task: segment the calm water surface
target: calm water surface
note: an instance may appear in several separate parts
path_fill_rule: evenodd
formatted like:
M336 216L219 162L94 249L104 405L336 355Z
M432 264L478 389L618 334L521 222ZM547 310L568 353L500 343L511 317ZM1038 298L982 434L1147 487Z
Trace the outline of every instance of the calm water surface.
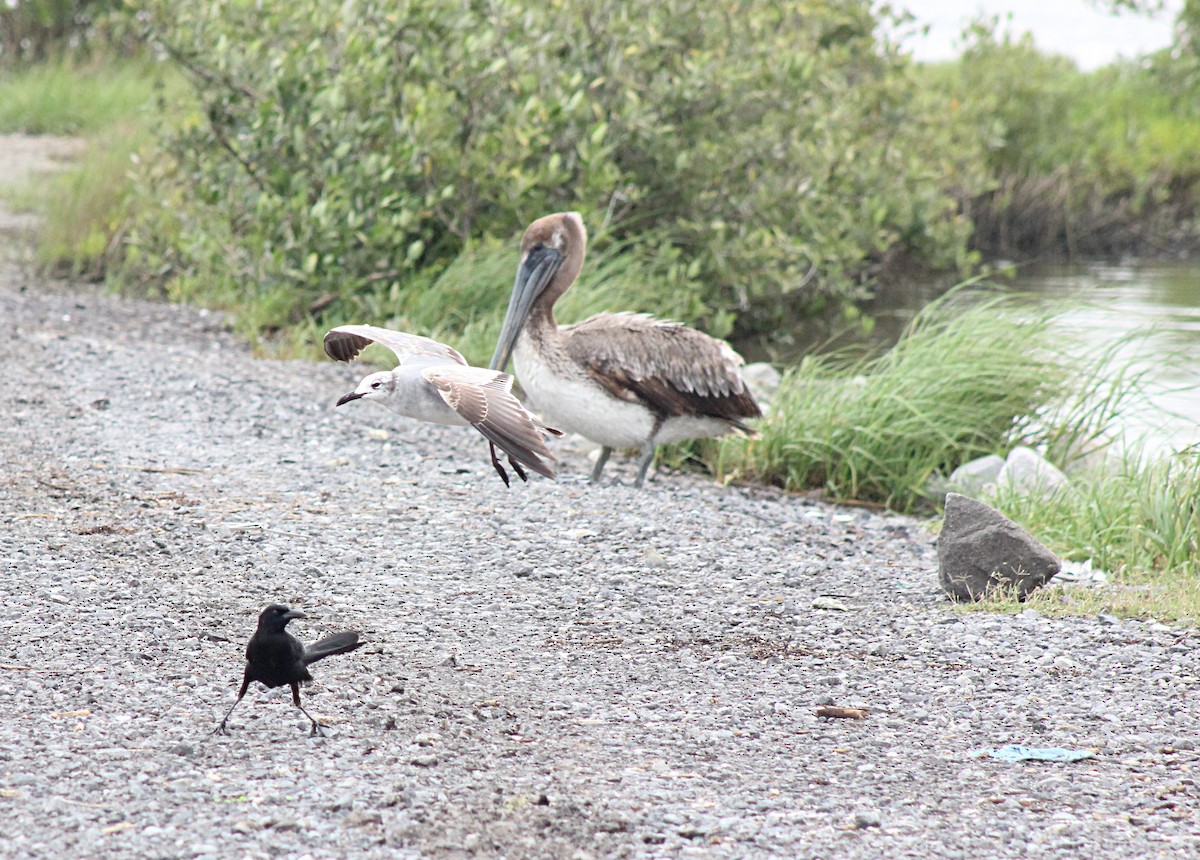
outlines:
M1141 441L1149 451L1164 453L1200 444L1200 263L1155 262L1132 265L1094 264L1025 266L1014 280L999 282L1004 289L1043 296L1067 305L1060 323L1069 330L1082 332L1084 345L1098 356L1115 347L1116 361L1142 373L1148 396L1145 402L1126 412L1117 428L1131 441ZM819 321L800 320L787 337L775 337L769 346L749 340L733 344L748 361L769 361L781 366L793 363L806 353L858 346L881 351L892 346L914 314L947 287L919 284L880 295L867 311L876 324L868 335L853 327L833 336Z
M1119 356L1145 372L1150 394L1148 403L1125 417L1125 431L1134 436L1143 436L1149 450L1177 450L1200 442L1200 263L1146 263L1128 266L1101 264L1046 266L1022 269L1013 288L1068 301L1073 308L1066 313L1063 324L1081 330L1098 351L1131 335L1135 337L1120 348Z

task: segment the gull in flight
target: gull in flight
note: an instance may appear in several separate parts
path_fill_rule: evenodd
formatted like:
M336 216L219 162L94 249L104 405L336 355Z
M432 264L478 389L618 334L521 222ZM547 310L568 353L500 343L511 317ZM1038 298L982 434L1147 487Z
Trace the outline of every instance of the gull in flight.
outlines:
M521 464L539 474L554 479L553 456L546 445L542 434L560 436L561 432L543 424L531 414L511 392L513 378L505 373L469 365L458 351L433 339L367 325L347 325L334 328L324 336L324 351L334 360L350 362L373 342L392 350L400 362L393 370L372 373L363 378L355 390L339 398L337 407L358 399L375 401L402 415L437 424L474 426L489 442L492 465L507 487L510 483L509 476L497 457L496 447L504 451L512 468L524 482L528 478Z

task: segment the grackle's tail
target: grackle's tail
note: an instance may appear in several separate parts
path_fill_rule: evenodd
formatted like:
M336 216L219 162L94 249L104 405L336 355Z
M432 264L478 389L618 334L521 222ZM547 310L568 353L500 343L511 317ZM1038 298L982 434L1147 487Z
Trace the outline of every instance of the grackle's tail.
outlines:
M359 641L359 634L353 631L346 631L326 637L306 648L301 661L307 665L329 656L352 651L366 643Z

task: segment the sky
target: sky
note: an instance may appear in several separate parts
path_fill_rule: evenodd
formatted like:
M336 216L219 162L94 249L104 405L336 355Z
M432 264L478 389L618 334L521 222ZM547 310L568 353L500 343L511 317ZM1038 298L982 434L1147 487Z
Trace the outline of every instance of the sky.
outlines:
M957 55L956 44L964 27L981 13L988 16L1012 13L1011 30L1014 34L1030 31L1038 48L1043 51L1064 54L1072 58L1086 71L1108 64L1120 56L1133 57L1170 45L1173 20L1183 0L1169 0L1166 11L1154 19L1133 15L1113 16L1102 12L1086 0L891 0L893 7L908 9L920 22L931 25L928 36L904 40L905 44L918 60L945 60Z

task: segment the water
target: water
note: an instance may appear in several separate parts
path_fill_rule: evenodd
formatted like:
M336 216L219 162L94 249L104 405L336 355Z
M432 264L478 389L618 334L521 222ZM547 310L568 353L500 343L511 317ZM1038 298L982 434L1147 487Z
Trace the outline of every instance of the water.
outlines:
M1123 414L1115 430L1133 442L1140 442L1148 452L1161 454L1200 444L1200 263L1150 262L1133 265L1091 264L1063 264L1022 267L1014 280L997 282L1005 289L1037 295L1063 303L1068 308L1061 318L1063 328L1084 333L1083 341L1097 356L1115 348L1117 361L1143 374L1147 398ZM733 344L748 361L768 361L780 366L794 363L807 353L855 347L878 353L893 345L915 313L952 285L921 282L882 293L865 309L875 324L867 334L856 326L816 319L799 320L783 338L777 334L770 341L744 340Z
M1146 404L1122 416L1122 428L1129 436L1142 438L1147 450L1158 452L1174 451L1200 443L1200 264L1157 262L1132 265L1091 264L1073 265L1048 265L1023 269L1013 283L1015 289L1067 301L1070 307L1063 318L1063 326L1084 332L1085 340L1099 351L1120 342L1117 355L1144 373L1149 395Z

